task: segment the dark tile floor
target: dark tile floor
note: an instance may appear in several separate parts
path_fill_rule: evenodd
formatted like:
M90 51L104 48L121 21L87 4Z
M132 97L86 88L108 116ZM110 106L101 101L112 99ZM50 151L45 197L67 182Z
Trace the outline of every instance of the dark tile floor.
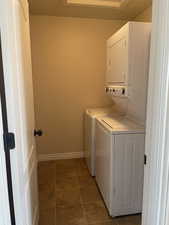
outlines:
M112 219L108 214L94 180L89 174L83 159L73 159L71 160L60 160L56 161L44 162L39 163L38 171L39 185L40 214L40 220L39 225L141 225L140 219L141 220L140 216L131 216Z

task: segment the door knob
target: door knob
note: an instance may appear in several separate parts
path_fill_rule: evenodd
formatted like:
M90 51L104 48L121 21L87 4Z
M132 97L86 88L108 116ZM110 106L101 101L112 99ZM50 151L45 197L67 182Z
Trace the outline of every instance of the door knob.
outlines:
M34 130L34 136L42 136L43 135L43 131L39 129L40 130Z

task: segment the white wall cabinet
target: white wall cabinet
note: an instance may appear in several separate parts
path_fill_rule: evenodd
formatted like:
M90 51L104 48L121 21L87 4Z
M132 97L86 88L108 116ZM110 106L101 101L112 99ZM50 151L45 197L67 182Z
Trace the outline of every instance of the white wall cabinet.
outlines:
M132 214L140 213L142 210L143 184L144 164L144 133L129 133L125 134L114 135L107 130L105 126L97 122L96 133L96 180L106 205L109 211L109 214L113 217Z

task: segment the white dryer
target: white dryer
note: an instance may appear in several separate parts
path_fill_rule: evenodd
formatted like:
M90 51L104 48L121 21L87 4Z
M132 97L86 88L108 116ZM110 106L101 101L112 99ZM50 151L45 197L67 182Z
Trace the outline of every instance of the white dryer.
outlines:
M140 213L142 210L143 186L144 162L144 138L145 140L144 128L136 123L124 117L109 117L108 116L97 119L96 126L96 180L110 215L113 217L132 214Z
M99 116L104 116L112 112L112 108L110 107L108 108L97 108L87 109L85 113L84 130L85 142L84 151L84 155L86 163L88 167L89 171L92 176L95 176L95 126L96 118L101 117Z

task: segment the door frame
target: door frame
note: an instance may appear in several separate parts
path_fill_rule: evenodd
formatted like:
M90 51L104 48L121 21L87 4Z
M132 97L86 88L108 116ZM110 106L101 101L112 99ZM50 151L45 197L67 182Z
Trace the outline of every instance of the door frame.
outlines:
M169 224L169 211L167 212L169 208L169 137L169 40L169 19L168 15L169 9L169 0L153 0L152 31L152 36L150 56L150 62L149 85L148 94L147 117L146 140L146 146L147 164L145 167L143 209L143 218L142 225L165 225Z

